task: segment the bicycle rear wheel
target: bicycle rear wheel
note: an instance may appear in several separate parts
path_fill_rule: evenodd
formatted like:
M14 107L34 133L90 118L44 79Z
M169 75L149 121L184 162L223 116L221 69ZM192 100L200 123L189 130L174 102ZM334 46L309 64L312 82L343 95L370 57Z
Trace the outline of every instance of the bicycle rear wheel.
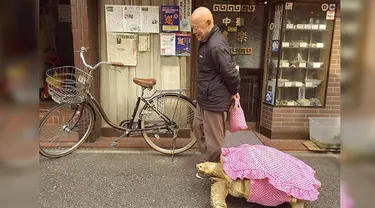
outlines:
M173 132L168 129L143 131L142 134L146 142L154 149L165 154L177 154L185 152L193 146L196 142L193 132L193 122L196 105L185 96L173 93L159 95L149 101L153 106L177 124L178 128L177 137L176 141L173 141ZM166 123L149 105L145 105L140 113L141 124L141 128L153 127L166 125Z
M90 107L87 103L82 109L81 104L60 104L47 113L41 121L39 128L39 153L48 158L57 158L68 155L76 149L86 140L93 128L94 122L94 112L91 106ZM81 113L83 115L79 117Z

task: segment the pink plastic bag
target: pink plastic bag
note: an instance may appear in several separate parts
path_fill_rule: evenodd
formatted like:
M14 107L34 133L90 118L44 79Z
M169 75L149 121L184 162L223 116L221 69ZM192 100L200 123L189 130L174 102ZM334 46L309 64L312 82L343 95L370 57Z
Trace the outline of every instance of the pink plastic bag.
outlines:
M239 99L234 99L234 104L231 105L229 112L229 118L230 132L234 133L240 130L244 130L248 128L248 126L247 126L243 110L241 107Z

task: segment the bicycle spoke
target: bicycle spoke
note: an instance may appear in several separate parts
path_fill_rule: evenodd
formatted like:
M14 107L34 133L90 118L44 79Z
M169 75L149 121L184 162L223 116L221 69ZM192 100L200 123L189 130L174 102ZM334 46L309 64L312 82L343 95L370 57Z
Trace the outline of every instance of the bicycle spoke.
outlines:
M195 139L191 128L193 119L194 117L195 105L185 97L182 96L176 93L177 94L164 94L158 97L154 98L156 100L152 103L158 103L158 110L171 120L175 125L169 126L169 130L164 132L156 131L143 131L143 136L148 144L157 151L168 154L178 154L187 150L193 146L195 142ZM156 124L167 123L154 111L150 111L147 106L142 112L141 128L145 128Z
M93 126L93 117L94 113L90 107L86 107L82 108L82 112L79 114L68 104L62 104L53 109L42 119L40 127L39 126L40 153L47 157L54 158L63 156L70 153L80 145L88 136ZM79 133L82 131L82 134Z
M175 113L176 113L179 100L178 98L176 105L174 113L172 119L173 121L175 118Z

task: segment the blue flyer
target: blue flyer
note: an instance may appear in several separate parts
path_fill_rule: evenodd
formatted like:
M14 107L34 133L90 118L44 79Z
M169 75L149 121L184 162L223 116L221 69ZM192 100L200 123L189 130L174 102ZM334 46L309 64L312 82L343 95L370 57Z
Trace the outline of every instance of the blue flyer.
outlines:
M277 41L272 41L272 52L278 52L279 50L279 45L280 47L279 41L275 40Z
M190 56L191 52L191 34L176 34L176 56Z
M266 96L265 101L266 103L273 104L273 93L271 92L266 92Z
M179 31L180 19L179 10L179 6L161 6L161 22L162 32L175 32Z

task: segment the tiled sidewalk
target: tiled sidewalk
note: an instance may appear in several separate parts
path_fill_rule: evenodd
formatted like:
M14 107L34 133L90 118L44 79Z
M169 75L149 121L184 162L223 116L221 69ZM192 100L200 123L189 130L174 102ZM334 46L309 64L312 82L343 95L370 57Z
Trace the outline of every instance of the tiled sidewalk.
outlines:
M309 151L303 144L303 142L309 141L307 140L288 139L286 140L272 140L257 132L254 132L261 142L265 145L270 146L282 151Z

